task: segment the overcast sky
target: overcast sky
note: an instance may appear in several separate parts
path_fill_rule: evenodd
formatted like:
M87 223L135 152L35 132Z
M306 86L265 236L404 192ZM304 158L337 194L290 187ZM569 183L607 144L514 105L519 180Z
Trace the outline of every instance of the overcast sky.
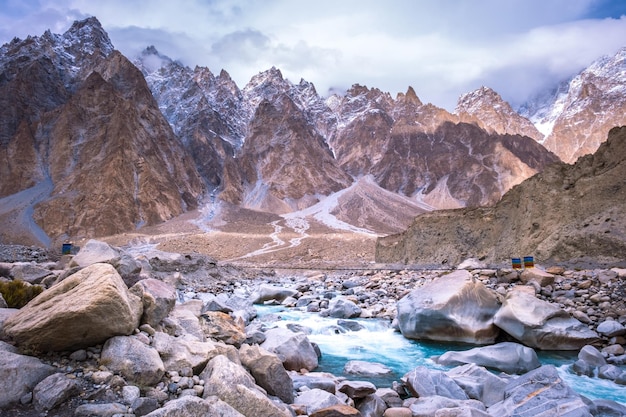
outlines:
M131 58L147 46L154 45L160 52L189 66L207 66L216 75L223 67L242 88L254 74L275 66L292 82L297 83L302 78L315 84L319 94L327 96L330 89L344 90L357 83L395 94L412 86L423 101L453 110L460 95L485 85L494 89L515 106L531 95L576 73L600 56L613 53L626 44L626 0L614 0L269 0L0 0L0 43L9 42L14 36L40 35L47 29L63 34L75 20L96 16L107 31L115 47Z

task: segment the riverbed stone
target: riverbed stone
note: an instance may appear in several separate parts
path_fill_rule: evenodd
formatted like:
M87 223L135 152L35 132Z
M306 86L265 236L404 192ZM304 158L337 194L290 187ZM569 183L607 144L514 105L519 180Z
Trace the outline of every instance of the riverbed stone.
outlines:
M598 341L598 334L587 326L569 315L569 313L557 305L539 299L524 290L516 289L508 292L500 310L495 314L494 321L497 326L522 343L527 346L544 350L578 350L583 346Z
M404 407L391 407L386 409L383 415L383 417L411 417L414 415L413 414L410 408Z
M49 365L43 363L38 359L34 357L22 355L3 350L0 350L0 409L12 404L19 402L21 396L29 392L39 383L44 379L55 372L55 368Z
M356 407L360 412L362 417L378 417L382 416L385 411L388 407L385 402L382 398L375 394L370 394L363 398L359 399L356 403Z
M193 372L198 373L202 371L210 359L218 355L219 351L214 342L210 341L199 341L194 337L189 335L185 335L178 337L171 336L162 332L156 332L153 338L152 346L157 350L162 360L166 370L180 370L188 367L192 368Z
M141 324L147 324L153 327L157 327L160 322L171 312L175 305L176 299L176 290L170 285L162 281L151 278L140 280L129 290L142 299L143 313L141 320Z
M626 406L617 402L612 400L599 399L597 400L593 400L593 406L595 409L595 416L617 417L626 416Z
M164 374L165 370L164 365L156 349L143 343L133 336L117 336L108 340L103 346L101 356L101 362L106 364L108 369L121 375L128 381L147 386L155 385L160 381Z
M118 273L111 265L99 263L83 269L42 293L4 322L4 332L11 337L19 344L30 346L45 351L75 350L99 344L114 336L131 334L138 326L143 309L141 299L129 291Z
M437 362L443 365L449 366L453 366L472 363L477 365L511 374L522 374L537 368L541 365L536 353L533 349L517 343L509 342L503 342L491 346L479 347L464 351L450 351L446 352L437 358Z
M293 382L294 390L298 391L305 387L309 389L313 389L315 388L324 390L332 394L336 393L336 378L332 375L327 373L311 372L302 374L292 371L289 374Z
M335 395L321 389L313 388L315 389L308 390L301 393L294 399L294 404L300 404L306 406L307 412L309 415L319 410L336 405L340 405L344 403Z
M225 402L214 396L203 399L191 396L185 396L168 402L162 407L150 413L145 417L170 417L193 416L209 416L232 417L246 417L240 413Z
M359 410L355 408L345 404L340 404L338 405L334 405L321 409L314 411L316 412L309 413L309 417L363 417Z
M330 317L343 319L347 319L359 317L361 313L361 308L353 301L346 298L341 297L337 297L330 301L329 306L328 313Z
M486 288L484 284L473 279L471 273L465 270L458 270L440 277L412 291L397 303L397 319L400 330L405 338L441 341L452 341L476 344L493 344L500 330L495 326L493 318L500 306L499 302L495 294Z
M605 320L597 326L596 330L600 334L610 338L611 337L621 336L626 334L626 328L616 320Z
M343 371L348 374L366 377L377 377L389 375L393 373L393 370L385 365L380 363L356 360L352 360L345 363Z
M366 381L359 381L347 380L340 383L337 387L337 391L342 392L352 399L358 399L363 398L376 392L376 387L373 383Z
M420 397L439 396L457 400L465 400L469 398L459 385L442 371L427 368L423 366L419 366L414 369L403 376L402 381L405 385L410 393L415 397Z
M269 352L258 346L252 346L243 344L239 351L241 362L250 372L254 378L257 384L267 391L271 395L276 396L284 402L288 404L292 403L294 398L294 389L293 382L277 355Z
M293 297L298 294L298 291L294 289L278 286L266 284L263 284L258 286L250 297L253 304L261 304L268 301L274 300L281 304L287 297Z
M470 398L480 401L488 407L503 400L504 398L504 389L506 385L506 381L484 368L475 364L468 364L454 368L447 372L447 375L454 380L456 384L460 386Z
M266 350L274 353L282 360L284 367L288 370L292 370L299 371L303 369L314 370L318 365L318 356L313 346L304 333L295 333L283 328L274 328L265 332L266 340L262 343L261 347Z
M47 377L37 384L33 391L33 402L37 410L42 411L50 410L56 407L71 397L77 395L80 391L80 384L74 379L69 378L64 374L56 373Z
M90 404L83 404L78 406L74 412L74 415L78 417L110 417L118 415L125 415L128 411L128 407L123 404L114 402L116 403Z
M203 331L206 337L232 345L238 348L246 339L245 326L243 320L240 318L236 320L232 318L229 314L217 311L207 311L201 315L200 322Z
M505 399L488 408L489 414L494 416L505 417L523 415L549 415L560 416L565 415L575 417L592 417L589 409L580 395L576 393L563 381L555 367L551 365L544 365L517 378L510 380L505 387ZM567 409L567 414L563 413Z
M586 345L580 350L578 354L578 358L588 364L594 367L602 366L607 363L605 358L603 354L595 347L591 345Z
M522 271L520 275L520 279L522 283L527 284L532 282L536 282L540 287L544 287L554 284L555 276L539 268L535 267L526 268Z

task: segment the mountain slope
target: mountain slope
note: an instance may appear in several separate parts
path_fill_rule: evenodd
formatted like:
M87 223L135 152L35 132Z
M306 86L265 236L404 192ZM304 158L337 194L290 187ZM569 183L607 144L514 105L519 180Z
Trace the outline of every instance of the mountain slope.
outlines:
M424 214L415 218L412 225L403 233L382 238L377 241L376 258L378 262L400 262L412 264L455 265L470 257L476 257L490 264L504 264L512 257L532 255L542 264L572 261L592 261L610 264L623 262L626 249L626 127L611 129L608 138L594 154L582 157L573 165L558 163L512 188L495 206L472 209L446 210Z

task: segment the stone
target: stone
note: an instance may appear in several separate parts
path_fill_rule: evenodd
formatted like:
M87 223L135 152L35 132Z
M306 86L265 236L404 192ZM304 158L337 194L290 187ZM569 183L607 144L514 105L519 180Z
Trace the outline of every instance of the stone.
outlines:
M209 361L207 365L200 375L200 378L205 381L205 386L203 397L206 398L214 395L229 404L235 409L245 416L272 417L275 416L289 416L287 410L281 408L260 391L255 382L254 378L240 365L236 364L231 361L224 355L219 355Z
M517 343L509 342L502 342L492 346L479 347L464 351L448 351L441 355L436 361L440 364L447 366L453 366L472 363L477 365L511 374L521 374L537 368L541 365L537 356L536 352L532 349Z
M21 396L33 390L35 386L47 377L56 371L54 367L44 364L38 359L30 356L26 356L6 351L0 350L0 409L4 408L19 401Z
M611 337L622 336L626 334L626 327L625 327L617 321L613 320L605 320L597 326L596 331L602 335L610 338Z
M71 353L69 357L71 360L78 361L84 361L88 358L87 351L84 349L80 349Z
M402 400L399 394L394 390L390 388L377 388L376 395L385 401L386 405L391 408L392 407L402 407Z
M353 320L340 319L337 321L337 325L341 327L350 331L359 331L364 329L365 327L357 321Z
M235 320L229 315L225 313L216 311L208 311L202 314L200 321L201 326L206 337L232 345L239 348L243 342L244 343L246 339L245 326L242 319Z
M495 324L524 345L544 350L578 350L583 346L598 341L598 335L587 326L569 315L566 311L557 305L539 299L524 291L512 290L507 295L500 309L494 317Z
M175 305L176 299L176 290L168 284L156 279L149 278L141 280L131 287L130 291L141 298L143 306L143 314L140 322L155 327L171 312Z
M337 405L333 405L316 411L312 413L309 413L309 417L361 417L362 415L359 410L352 407L348 405L342 404Z
M1 293L0 294L0 309L7 309L8 307L8 306L5 299L3 297Z
M79 383L75 379L71 379L63 374L58 373L48 376L36 385L33 391L33 401L36 409L43 411L51 410L64 402L68 399L80 393L81 388Z
M450 408L444 408L440 409L435 412L434 417L494 417L484 411L467 405L462 405L462 406Z
M598 367L604 365L607 363L605 358L602 354L598 349L591 345L586 345L580 350L577 358L594 367Z
M309 389L313 389L315 388L324 390L334 395L336 391L336 379L331 374L312 372L301 374L291 371L290 376L293 382L294 390L299 391L304 387Z
M383 417L412 417L413 415L412 411L408 408L402 407L391 407L386 409L383 415Z
M607 364L599 367L598 372L598 377L604 379L613 380L613 381L620 377L623 372L621 368L615 365Z
M131 334L138 326L142 311L141 300L130 292L115 269L109 264L95 264L83 269L45 291L4 322L4 331L19 344L26 345L44 351L53 351L74 350L99 344L114 336Z
M412 416L430 416L434 417L436 412L441 409L458 407L461 403L457 400L437 395L432 395L430 396L422 397L418 398L408 407L412 413Z
M480 401L488 407L504 399L504 388L506 385L506 381L484 368L475 364L468 364L454 368L446 373L458 385L463 389L470 399L474 399Z
M4 351L14 353L19 354L19 349L16 347L8 343L1 340L0 341L0 351Z
M468 399L467 394L451 378L441 371L427 368L423 366L419 366L406 374L402 377L402 381L413 396L420 397L439 396L457 400L464 400Z
M182 305L177 305L170 314L163 322L164 326L167 330L167 332L175 336L181 336L187 334L192 336L200 341L205 341L206 338L198 317L191 311L187 309Z
M471 274L465 270L458 270L432 281L413 291L397 302L397 319L400 330L405 337L411 339L420 339L440 341L451 341L475 344L489 344L494 342L499 332L498 328L494 325L493 318L500 306L497 297L481 283L473 280Z
M292 297L298 294L298 291L293 289L271 285L263 284L258 286L250 297L253 304L261 304L267 301L275 300L281 304L287 297Z
M384 411L388 408L384 400L375 394L371 394L357 401L356 407L360 412L362 417L379 417L383 415Z
M103 404L83 404L77 407L74 412L74 416L81 417L110 417L121 414L123 415L128 412L128 407L122 404L118 403L105 403Z
M626 406L611 400L598 399L593 401L593 405L596 409L595 416L618 417L626 416Z
M122 389L122 397L125 403L128 405L132 404L134 400L135 400L141 396L140 389L139 387L131 385L125 385Z
M562 380L554 366L550 365L544 365L517 378L510 380L505 387L505 400L495 404L488 409L489 414L494 416L505 417L523 415L552 415L556 416L565 415L569 416L592 417L589 409L581 397L576 393Z
M301 393L294 399L294 404L306 405L307 413L310 415L319 410L336 405L342 405L343 403L337 396L320 389L315 388Z
M114 266L119 263L120 257L120 251L101 241L92 239L82 246L77 254L73 258L70 265L75 265L83 268L98 263L106 263Z
M261 347L270 352L276 353L282 361L285 369L299 371L303 369L314 370L318 365L318 356L313 346L304 333L295 333L283 328L274 328L265 332L266 340L262 343Z
M159 408L158 401L154 398L143 397L139 397L133 401L130 407L133 413L137 417L144 416Z
M278 397L284 402L288 404L292 403L294 399L294 389L293 382L277 355L269 352L258 346L243 345L238 352L242 363L250 372L259 386L266 390L268 394Z
M337 391L341 392L345 394L349 397L353 399L357 399L364 398L376 392L376 387L373 383L365 381L354 381L348 380L340 383L337 387Z
M361 308L352 301L348 299L339 297L330 301L329 306L329 316L334 318L347 319L359 317L361 313Z
M203 399L191 396L185 396L168 402L161 408L154 411L147 415L147 417L171 417L194 416L209 416L232 417L245 417L240 413L225 402L216 397L210 397Z
M11 274L14 280L18 280L26 282L30 284L41 284L44 279L49 276L54 274L50 269L44 268L34 263L19 263L14 265L11 271Z
M105 364L109 370L116 372L123 376L126 380L142 385L150 386L155 385L159 382L165 373L164 364L155 348L148 346L131 336L117 336L107 340L103 347L100 362Z
M214 342L208 341L202 342L191 336L187 335L175 337L162 332L156 332L153 338L152 346L157 350L162 360L166 370L180 370L188 367L192 369L194 373L200 373L204 368L210 359L216 356L220 353Z
M544 287L554 284L555 276L539 268L535 267L526 268L521 272L520 277L521 282L525 284L532 282L538 283L540 287Z
M393 373L392 369L383 364L372 362L362 361L356 360L352 360L345 363L343 371L348 374L366 377L377 377L389 375Z

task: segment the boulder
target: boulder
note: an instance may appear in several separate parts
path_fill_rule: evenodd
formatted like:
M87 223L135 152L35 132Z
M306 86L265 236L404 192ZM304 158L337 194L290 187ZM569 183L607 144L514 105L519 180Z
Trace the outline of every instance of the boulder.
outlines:
M266 390L268 394L278 397L284 402L288 404L292 403L294 398L294 389L293 382L283 365L281 360L275 355L258 346L243 345L240 349L239 354L242 363L250 372L259 386Z
M348 380L340 383L337 387L337 391L341 392L345 394L349 397L353 399L357 399L364 398L376 392L376 387L373 383L365 381L354 381Z
M439 396L457 400L464 400L468 399L467 394L463 391L459 385L442 371L427 368L423 366L419 366L406 374L402 377L402 381L410 393L415 397Z
M108 369L121 375L128 381L147 386L155 385L160 381L164 374L165 370L164 365L156 349L141 342L138 338L131 336L118 336L110 339L105 343L102 349L100 362L105 365Z
M509 342L504 342L495 345L479 347L464 351L449 351L441 355L436 361L440 364L447 366L454 366L473 363L477 365L511 374L521 374L537 368L541 365L535 351L532 349L517 343Z
M292 297L298 294L298 291L293 289L271 285L263 284L256 288L256 289L250 297L253 304L261 304L267 301L275 300L280 303L284 301L287 297Z
M554 284L555 276L543 270L536 267L532 267L530 268L526 268L522 271L520 275L520 279L522 283L527 284L532 282L536 282L541 287L543 287Z
M434 417L493 417L485 411L474 407L470 405L461 405L457 407L448 408L444 408L440 409L435 412Z
M452 341L476 344L489 344L494 342L500 330L493 324L493 318L500 306L495 294L488 289L481 283L473 280L471 274L465 270L458 270L441 277L413 291L401 299L397 304L397 319L400 330L405 338L444 341Z
M405 407L391 407L386 409L383 415L383 417L412 417L413 415L412 411L409 408Z
M282 360L284 367L288 370L292 370L299 371L303 369L312 370L318 366L318 356L313 346L304 333L295 333L283 328L273 328L266 332L266 340L262 343L261 347L268 351L276 354Z
M159 405L157 399L149 397L139 397L133 401L130 407L132 409L133 413L137 417L144 416L155 410L159 408Z
M44 268L34 263L20 263L14 265L11 271L11 274L14 280L19 280L33 284L40 284L43 279L54 274L50 269Z
M68 378L65 374L56 373L47 377L37 384L33 391L33 401L36 409L43 411L51 410L61 404L68 399L80 393L81 387L77 380Z
M152 412L146 415L146 417L170 417L193 416L209 416L232 417L246 417L240 413L225 402L214 396L203 399L191 396L185 396L168 402L163 407Z
M475 364L469 364L457 367L447 372L447 374L458 385L463 389L470 399L474 399L480 401L488 407L503 400L504 398L504 388L506 384L506 380L502 379L486 369Z
M55 368L43 363L38 359L33 357L16 354L8 351L0 350L0 410L10 405L18 402L23 395L33 390L35 386L47 377L55 372Z
M143 306L143 314L141 320L141 324L148 324L154 328L171 312L175 305L176 301L176 290L168 284L156 279L149 278L141 280L131 287L130 291L141 298Z
M326 373L312 372L301 374L292 371L290 374L295 391L300 391L303 386L309 389L313 389L315 388L324 390L334 395L336 391L336 378L331 374Z
M392 369L383 364L364 361L352 360L345 363L343 371L348 374L369 377L377 377L389 375L393 373Z
M488 411L490 415L501 417L518 416L558 416L579 417L592 417L589 409L580 395L576 393L563 381L555 367L551 365L544 365L517 378L510 380L505 387L505 399L489 407Z
M309 414L309 417L363 417L359 410L352 407L348 405L342 404L334 405L321 409Z
M141 299L130 292L115 269L110 264L94 264L83 269L45 291L31 301L17 313L8 318L4 323L4 332L11 337L19 344L27 345L45 351L75 350L99 344L114 336L131 334L138 326L142 311Z
M100 417L109 417L117 415L124 415L128 412L128 408L124 404L116 403L105 403L101 404L83 404L77 407L74 412L74 416L79 417L91 417L95 416Z
M622 336L626 334L626 328L616 320L605 320L597 326L596 331L602 335L611 338L611 337Z
M203 328L198 317L196 316L194 312L186 308L187 303L181 305L177 305L166 319L164 319L163 323L169 333L176 336L189 335L200 341L205 341L206 339Z
M586 345L579 351L578 355L578 359L593 367L597 367L602 366L607 364L606 360L602 353L598 349L591 345Z
M82 268L98 263L106 263L114 266L118 264L120 259L120 251L106 243L101 241L91 239L85 244L73 258L69 266L78 266Z
M248 417L275 417L282 416L289 417L290 413L273 402L260 391L251 375L240 365L234 363L224 356L220 355L210 360L200 376L205 382L204 398L216 396L230 405L239 412Z
M342 405L343 403L337 396L321 389L313 388L315 389L308 390L301 393L294 399L294 404L305 405L308 414L310 415L319 410L336 405Z
M360 413L362 417L378 417L382 416L385 411L388 407L383 399L377 395L373 394L359 400L356 406Z
M175 337L162 332L156 332L153 338L152 345L158 352L163 362L166 371L178 371L185 368L192 368L193 372L197 374L202 371L210 359L218 355L220 351L213 342L209 341L202 342L192 336L186 335Z
M4 331L4 324L8 318L16 314L20 311L19 309L9 308L0 308L0 339L4 339L6 335Z
M339 297L330 301L329 306L329 316L334 318L347 319L359 317L361 313L361 308L352 301L348 299Z
M527 346L544 350L578 350L583 346L598 341L598 335L587 326L569 315L566 311L557 305L539 299L525 291L513 290L508 293L501 308L494 317L494 321L497 326L522 343Z
M459 407L461 403L457 400L442 396L432 395L433 396L422 397L418 398L410 404L409 408L412 413L412 416L434 417L436 412L442 409Z
M240 317L236 320L226 313L215 311L208 311L201 315L200 322L201 326L206 337L238 347L246 340L245 326L243 321Z

